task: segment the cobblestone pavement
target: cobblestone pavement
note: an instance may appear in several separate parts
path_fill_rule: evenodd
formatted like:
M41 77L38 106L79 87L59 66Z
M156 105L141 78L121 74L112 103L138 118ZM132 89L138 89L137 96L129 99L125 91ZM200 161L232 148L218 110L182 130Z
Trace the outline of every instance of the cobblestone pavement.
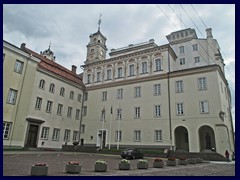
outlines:
M118 164L121 159L121 156L111 155L95 154L89 153L55 152L44 152L22 151L24 152L5 151L3 154L3 176L29 176L30 174L31 165L40 162L49 164L48 173L49 176L235 176L235 162L229 162L231 163L224 162L192 164L186 166L178 165L174 167L166 166L163 168L153 168L152 164L153 158L145 157L149 162L149 169L145 170L137 170L137 160L130 160L131 166L131 170L126 171L122 171L118 170ZM78 174L69 174L65 172L65 164L69 161L79 161L82 166L81 172ZM94 165L96 160L101 159L106 161L108 165L108 171L103 173L99 172L94 172Z

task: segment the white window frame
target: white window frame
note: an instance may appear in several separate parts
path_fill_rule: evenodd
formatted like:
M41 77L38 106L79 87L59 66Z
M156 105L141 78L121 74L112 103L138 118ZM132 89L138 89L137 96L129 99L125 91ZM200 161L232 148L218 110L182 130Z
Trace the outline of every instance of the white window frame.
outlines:
M122 120L122 109L121 108L117 108L116 112L118 113L116 113L117 117L116 119L118 120Z
M8 95L7 99L7 103L15 105L14 104L16 103L18 91L13 89L10 89Z
M200 77L202 78L198 78L198 88L200 91L203 90L207 90L207 81L206 77Z
M161 117L161 105L154 105L154 117Z
M161 84L154 84L153 89L154 87L154 96L158 96L161 95Z
M193 44L192 47L193 47L193 51L198 51L198 44Z
M183 54L184 52L184 46L180 46L179 49L180 54Z
M52 141L59 141L60 133L60 129L56 128L53 129Z
M117 130L116 132L115 130L115 142L121 142L122 140L122 131L121 130Z
M3 124L3 139L5 140L9 139L9 138L11 131L12 124L13 123L9 122L4 121Z
M70 140L71 130L67 129L65 129L64 136L64 140L65 142L69 142Z
M141 118L141 107L134 107L134 118L137 119Z
M180 65L185 65L185 58L180 58L179 61Z
M112 78L112 70L111 69L107 69L107 80L111 80Z
M91 82L91 74L87 74L87 84L90 84Z
M41 110L42 98L38 97L37 96L35 107L36 110Z
M80 114L81 116L80 111L80 109L76 109L76 112L75 119L78 120L80 119Z
M50 93L54 93L55 89L55 87L54 83L51 83L49 87L49 91Z
M24 63L24 62L17 60L16 60L14 68L14 72L21 74L22 74Z
M176 89L176 93L182 93L183 91L183 81L181 80L179 80L175 82L176 87L175 85Z
M96 82L101 82L101 72L97 72L96 75L97 73L97 78Z
M65 89L66 88L62 87L60 89L60 96L64 97L65 93Z
M117 89L117 100L123 99L123 88L119 88L121 89Z
M49 129L51 128L48 127L42 127L41 134L40 140L41 139L48 140L49 133Z
M198 56L196 57L194 57L194 62L196 63L200 63L200 57Z
M123 67L118 67L117 70L117 78L122 78L123 76Z
M162 63L161 65L162 61L161 58L157 58L159 59L155 59L155 67L156 71L161 71L162 69Z
M141 97L141 87L139 86L137 87L135 87L134 90L134 97L136 98Z
M46 110L47 113L51 113L52 111L53 101L49 101L48 99L47 103Z
M134 64L130 64L129 67L129 76L134 76L135 75L134 72Z
M184 103L182 102L178 102L180 103L176 103L176 114L179 116L184 115Z
M73 139L72 137L73 142L77 142L78 140L78 135L79 131L73 131Z
M140 142L141 140L141 130L134 130L134 141L136 142Z
M72 118L72 113L73 107L68 106L70 107L68 107L67 116L68 118Z
M101 111L101 116L100 120L103 121L101 120L105 120L106 115L106 111L104 107Z
M107 101L107 91L103 91L102 93L102 97L101 100L103 101Z
M57 112L58 113L56 114L61 116L62 114L63 108L63 104L58 104Z
M143 61L142 63L141 61L141 65L142 69L141 67L142 73L143 74L144 74L148 73L148 69L147 65L148 67L148 62L147 61Z
M163 141L162 136L162 130L155 130L154 133L154 138L155 142L162 142Z
M203 114L208 114L209 112L209 104L207 100L203 100L205 101L200 101L200 113Z

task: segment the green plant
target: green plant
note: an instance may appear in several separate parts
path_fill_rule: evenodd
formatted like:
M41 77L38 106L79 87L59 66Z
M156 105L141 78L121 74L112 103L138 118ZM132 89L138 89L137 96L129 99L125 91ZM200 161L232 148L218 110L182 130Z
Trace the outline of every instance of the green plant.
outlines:
M98 160L94 163L97 164L108 164L103 160Z
M148 161L146 160L141 159L137 162L142 163L148 163Z
M175 161L177 159L175 157L171 157L167 159L170 161Z
M126 159L123 159L119 162L122 163L128 163L129 165L130 161Z
M68 164L71 165L79 165L80 163L76 161L69 161Z

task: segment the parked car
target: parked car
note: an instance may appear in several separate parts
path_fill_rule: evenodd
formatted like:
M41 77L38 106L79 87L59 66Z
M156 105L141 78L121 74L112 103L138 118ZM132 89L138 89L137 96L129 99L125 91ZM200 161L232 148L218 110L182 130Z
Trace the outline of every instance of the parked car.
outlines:
M129 148L124 150L121 152L121 157L125 159L132 159L143 158L144 155L143 154L140 150L133 148Z

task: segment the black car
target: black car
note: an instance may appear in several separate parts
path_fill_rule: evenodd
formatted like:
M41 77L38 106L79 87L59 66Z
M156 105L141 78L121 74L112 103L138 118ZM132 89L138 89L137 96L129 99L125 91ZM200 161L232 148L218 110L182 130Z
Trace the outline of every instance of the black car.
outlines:
M121 153L121 157L125 159L130 159L143 158L143 154L140 150L132 148L130 148L123 150Z

